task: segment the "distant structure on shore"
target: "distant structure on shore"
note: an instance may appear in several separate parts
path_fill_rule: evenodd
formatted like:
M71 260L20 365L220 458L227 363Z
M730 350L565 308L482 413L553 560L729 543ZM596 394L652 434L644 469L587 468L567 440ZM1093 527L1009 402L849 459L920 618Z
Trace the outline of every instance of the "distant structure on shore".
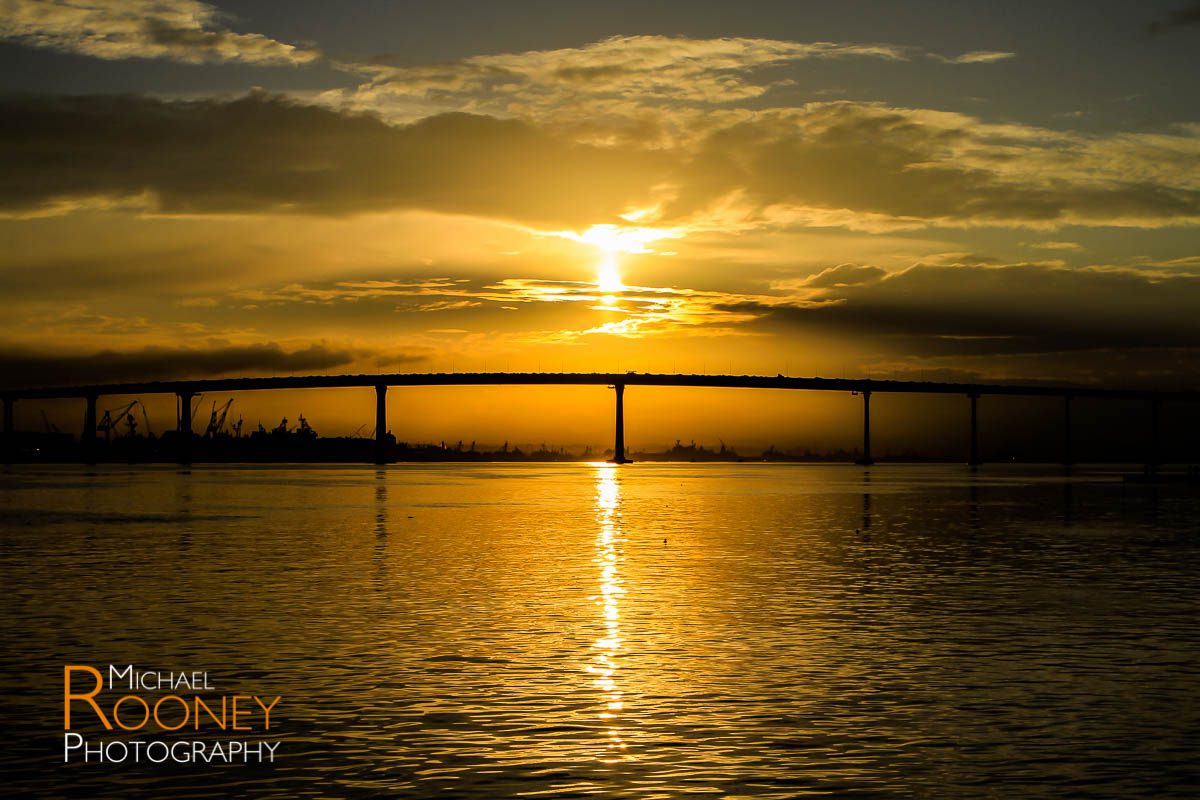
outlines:
M320 437L301 414L296 426L289 426L287 418L270 430L261 425L244 435L239 424L229 431L218 428L194 437L190 445L192 462L301 462L358 463L375 457L376 437L350 436ZM562 462L612 459L613 449L547 445L481 445L475 441L423 443L398 441L390 432L383 436L387 461L412 462ZM843 450L823 452L778 450L773 446L752 455L744 455L722 443L716 451L692 442L684 446L678 439L673 447L660 451L634 451L629 454L637 460L653 462L837 461L853 460L856 454ZM90 445L89 458L99 463L168 463L176 461L181 438L178 432L170 429L159 436L130 430L121 435L109 436ZM71 435L54 429L43 432L16 432L13 460L20 462L77 462L83 457L85 442Z
M246 434L240 422L194 434L188 448L192 463L367 463L378 455L378 439L371 435L321 437L301 414L294 426L285 418L272 429L260 424ZM182 435L174 429L158 435L128 425L123 433L116 433L116 425L104 438L90 443L47 424L46 431L16 431L7 461L19 463L77 463L86 458L91 463L177 463ZM388 432L383 435L385 460L410 463L569 462L611 461L615 451L587 446L483 444L474 441L404 442ZM806 447L782 448L775 446L739 450L720 442L716 448L677 439L672 447L661 449L630 449L627 461L656 463L861 463L861 451L841 448L818 450ZM885 454L877 460L896 462L962 463L958 458L906 451ZM1129 462L1118 455L1099 461Z

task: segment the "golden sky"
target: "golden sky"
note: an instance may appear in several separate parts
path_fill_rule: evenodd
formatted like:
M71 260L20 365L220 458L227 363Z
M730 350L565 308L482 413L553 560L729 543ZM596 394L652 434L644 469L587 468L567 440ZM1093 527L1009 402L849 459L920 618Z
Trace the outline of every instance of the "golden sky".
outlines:
M0 321L0 359L8 384L213 375L471 370L658 371L1043 381L1165 386L1196 385L1200 326L1200 120L1197 116L1197 17L1184 2L1085 4L997 13L985 3L706 4L482 4L454 9L407 3L7 2L1 17L0 281L7 312ZM312 398L310 408L332 433L354 429L357 416L330 399ZM781 411L760 397L749 416L765 419ZM545 434L565 442L573 430L566 420ZM481 437L517 425L511 417L485 426ZM470 415L467 399L436 400ZM552 402L587 404L565 389Z

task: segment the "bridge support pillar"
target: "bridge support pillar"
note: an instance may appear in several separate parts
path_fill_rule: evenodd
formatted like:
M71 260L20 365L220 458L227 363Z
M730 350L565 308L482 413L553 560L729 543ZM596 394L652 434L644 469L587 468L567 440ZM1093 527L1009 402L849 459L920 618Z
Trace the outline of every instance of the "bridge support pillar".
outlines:
M625 384L614 384L616 399L614 455L610 463L619 464L631 463L626 457L625 450L623 397L625 388Z
M193 392L180 392L177 394L179 405L178 427L177 429L179 442L177 456L177 463L182 464L191 464L193 439L192 420L192 401L194 396Z
M1150 407L1151 414L1150 423L1150 436L1147 456L1146 471L1147 475L1156 475L1160 463L1160 451L1159 447L1160 439L1159 433L1160 399L1152 396Z
M386 416L386 401L387 385L380 384L375 386L376 396L376 412L374 457L376 464L386 464L388 459Z
M972 467L976 467L982 464L979 452L978 441L978 426L977 403L979 395L975 393L968 394L970 402L970 421L969 444L969 452L968 465Z
M3 399L3 442L0 447L3 451L3 457L4 463L12 463L16 456L16 445L14 433L14 423L13 419L15 398L6 395Z
M1074 465L1072 446L1072 422L1071 418L1072 404L1073 399L1071 395L1064 395L1064 410L1063 451L1062 464L1069 469Z
M81 439L84 461L88 465L96 463L96 435L97 419L96 408L98 399L97 395L91 394L86 396L86 402L82 435Z
M870 427L870 404L871 390L866 390L862 392L863 402L863 446L861 456L856 462L857 464L867 466L874 464L871 450Z

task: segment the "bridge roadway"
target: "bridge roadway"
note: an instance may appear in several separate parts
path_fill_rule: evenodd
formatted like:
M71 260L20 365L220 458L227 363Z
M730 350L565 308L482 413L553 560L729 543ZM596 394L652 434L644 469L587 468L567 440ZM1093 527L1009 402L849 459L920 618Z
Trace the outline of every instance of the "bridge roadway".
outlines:
M190 456L187 444L192 435L191 398L200 393L323 388L374 388L376 392L376 461L385 459L386 393L388 387L420 386L547 385L595 385L612 387L616 393L616 425L613 461L625 464L623 398L625 386L736 388L851 392L863 396L863 445L860 463L872 464L870 441L870 398L873 393L958 394L970 398L970 452L968 464L980 464L977 437L977 399L983 395L1060 397L1064 399L1064 463L1071 464L1070 413L1073 398L1143 399L1151 405L1152 439L1148 461L1152 467L1156 461L1159 407L1163 401L1200 401L1200 391L1159 391L1031 384L971 383L742 375L685 375L631 372L619 373L526 373L484 372L480 373L409 373L218 378L174 381L152 381L0 390L4 412L5 441L12 441L14 404L18 400L65 398L83 398L86 402L83 438L86 454L95 438L97 397L119 395L175 394L180 398L178 428L184 434L181 461Z

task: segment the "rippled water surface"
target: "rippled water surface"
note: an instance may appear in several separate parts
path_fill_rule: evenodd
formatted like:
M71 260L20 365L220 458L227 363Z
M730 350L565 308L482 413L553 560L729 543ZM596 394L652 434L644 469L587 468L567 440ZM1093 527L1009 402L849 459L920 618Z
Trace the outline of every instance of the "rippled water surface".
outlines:
M987 468L973 475L959 466L636 465L620 468L592 465L194 468L12 468L0 473L6 737L0 759L12 797L651 797L710 796L1137 797L1196 796L1200 755L1200 506L1195 487L1122 485L1115 475ZM227 766L62 764L63 664L111 664L166 670L207 670L219 692L284 696L273 716L282 743L276 764Z

